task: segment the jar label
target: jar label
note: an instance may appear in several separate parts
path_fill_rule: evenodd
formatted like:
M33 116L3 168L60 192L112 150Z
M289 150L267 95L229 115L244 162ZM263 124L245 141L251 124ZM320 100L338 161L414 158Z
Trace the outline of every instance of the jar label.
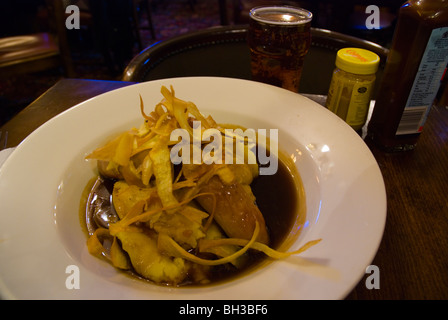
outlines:
M370 102L371 93L373 85L373 82L362 82L354 85L346 118L346 122L355 129L359 129L365 122L367 115Z
M399 124L396 133L397 135L412 134L421 132L432 104L439 88L441 79L448 62L448 27L433 29L422 58L409 96Z

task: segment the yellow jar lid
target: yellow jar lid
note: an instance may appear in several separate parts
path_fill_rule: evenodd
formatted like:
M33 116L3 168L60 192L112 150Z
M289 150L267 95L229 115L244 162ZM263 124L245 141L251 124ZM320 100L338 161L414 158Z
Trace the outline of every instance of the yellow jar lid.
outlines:
M363 75L376 73L379 65L380 59L378 55L371 51L359 48L343 48L338 51L335 63L336 67L348 72L356 74L363 74Z

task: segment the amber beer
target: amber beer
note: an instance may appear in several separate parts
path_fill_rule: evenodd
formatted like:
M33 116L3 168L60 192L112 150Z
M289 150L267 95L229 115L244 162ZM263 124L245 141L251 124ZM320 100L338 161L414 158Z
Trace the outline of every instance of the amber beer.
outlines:
M294 92L298 92L304 59L309 49L311 41L311 35L310 30L312 17L312 13L304 9L286 6L268 6L253 8L250 12L250 22L248 39L251 55L251 68L253 80L275 85L290 90Z

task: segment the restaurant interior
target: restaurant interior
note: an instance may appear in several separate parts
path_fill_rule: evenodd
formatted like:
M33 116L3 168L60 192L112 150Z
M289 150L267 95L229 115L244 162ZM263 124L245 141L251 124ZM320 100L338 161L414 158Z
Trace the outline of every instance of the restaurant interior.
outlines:
M378 43L386 47L390 45L398 8L402 1L375 1L381 11L381 28L376 30L368 30L365 25L365 8L371 1L361 0L339 1L295 1L231 0L187 0L107 1L107 5L102 1L78 0L74 1L32 0L19 0L11 2L3 1L0 5L0 38L45 33L57 36L64 41L58 41L67 57L59 67L48 66L42 70L17 70L7 75L0 76L0 124L4 123L42 94L62 77L109 80L120 80L123 71L132 58L145 48L153 44L188 32L221 25L236 25L248 23L248 13L251 7L266 4L281 4L301 6L313 12L312 26L340 32ZM80 29L57 28L57 21L68 18L69 14L62 18L54 15L58 5L67 6L74 3L80 10ZM114 32L113 36L106 38L104 34L110 34L111 27ZM102 15L98 12L109 12Z
M9 130L8 147L15 147L44 122L74 105L105 92L128 85L127 79L140 79L138 74L128 78L126 72L132 62L144 70L143 82L152 79L145 73L151 59L134 59L144 52L164 56L165 44L184 35L216 27L226 27L223 42L233 48L227 38L229 32L235 38L242 29L232 27L248 25L249 10L257 5L278 4L299 6L313 12L311 27L317 30L331 30L317 33L325 38L316 52L325 51L327 42L355 43L382 54L381 69L391 46L399 9L405 0L299 0L295 1L257 0L16 0L0 2L0 47L6 37L27 36L37 37L44 46L33 51L25 48L16 53L6 50L0 53L0 130ZM445 233L448 228L447 194L448 182L448 117L446 75L437 98L444 101L432 108L417 146L412 151L389 153L366 141L366 150L359 159L372 158L387 200L387 215L376 217L385 222L378 234L379 240L371 261L381 272L381 288L369 288L367 268L348 291L343 293L339 298L354 299L448 299L448 238ZM314 68L326 66L329 71L325 86L318 93L317 100L326 96L336 53L333 47L331 59L324 61L317 56L314 66L305 65L304 72L311 76ZM319 166L336 152L327 146L318 150L307 145L306 150ZM380 11L379 29L366 28L366 8L373 3ZM67 25L73 12L63 10L74 4L80 11L79 28ZM345 239L354 247L368 240L368 232L365 238ZM349 204L359 204L349 195L358 191L353 188L344 194ZM356 184L369 178L369 172L356 178ZM28 61L25 65L9 63L16 59ZM360 252L353 252L339 258L346 260ZM329 39L328 35L338 34L341 39ZM328 129L314 125L318 133ZM351 222L343 219L339 223L349 226ZM314 74L314 80L319 81L321 74ZM369 230L369 224L360 226ZM185 58L196 61L186 54ZM344 230L339 232L344 239ZM339 188L332 193L338 194Z

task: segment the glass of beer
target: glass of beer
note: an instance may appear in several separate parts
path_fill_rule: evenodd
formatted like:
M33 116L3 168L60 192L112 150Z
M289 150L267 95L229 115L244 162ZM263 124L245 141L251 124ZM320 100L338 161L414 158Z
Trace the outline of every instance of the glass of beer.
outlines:
M250 22L248 36L248 43L250 48L251 58L251 68L253 80L262 82L285 88L294 92L298 92L304 59L309 49L311 41L311 34L310 30L312 17L312 13L304 9L288 6L264 6L253 8L250 12Z

